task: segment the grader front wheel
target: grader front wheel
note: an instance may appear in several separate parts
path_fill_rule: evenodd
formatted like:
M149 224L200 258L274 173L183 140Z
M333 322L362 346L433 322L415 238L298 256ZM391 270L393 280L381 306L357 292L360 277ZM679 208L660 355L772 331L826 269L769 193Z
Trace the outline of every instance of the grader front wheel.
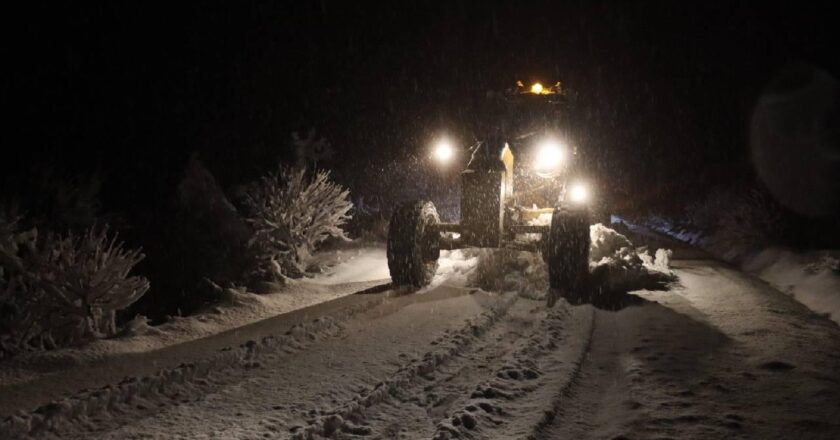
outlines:
M587 294L586 290L589 271L589 248L590 244L589 225L589 216L586 210L582 208L559 207L553 212L550 230L544 248L546 262L548 267L550 288L547 301L550 308L559 297L564 297L572 303L578 304L584 301Z

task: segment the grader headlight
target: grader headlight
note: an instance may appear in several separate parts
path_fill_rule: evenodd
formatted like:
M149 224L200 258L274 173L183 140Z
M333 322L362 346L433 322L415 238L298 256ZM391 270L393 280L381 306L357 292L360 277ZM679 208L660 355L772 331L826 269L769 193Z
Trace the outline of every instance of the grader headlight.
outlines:
M543 177L552 177L559 173L566 158L566 149L562 143L554 139L545 139L537 145L536 154L534 160L533 167L537 174Z
M580 182L576 182L571 185L569 189L569 200L574 203L578 204L582 204L587 203L590 199L590 193L589 188L585 184Z
M447 139L440 139L434 146L432 152L432 158L440 164L445 165L451 161L455 154L455 150L451 142Z

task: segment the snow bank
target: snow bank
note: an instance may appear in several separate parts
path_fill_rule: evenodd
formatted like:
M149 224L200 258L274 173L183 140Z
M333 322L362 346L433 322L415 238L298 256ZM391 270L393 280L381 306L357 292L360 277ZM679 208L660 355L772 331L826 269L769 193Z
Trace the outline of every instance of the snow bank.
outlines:
M224 289L225 299L198 313L187 317L172 317L166 322L157 326L150 326L146 318L140 315L125 325L121 333L115 338L97 340L83 347L59 349L49 351L24 353L0 365L0 387L32 381L51 371L59 371L68 366L85 364L120 354L147 352L213 335L281 314L346 296L374 283L379 279L388 278L384 249L371 248L353 252L352 260L360 263L360 268L354 268L352 263L336 266L337 270L309 280L290 280L275 293L260 294L234 289ZM378 267L371 271L364 270L376 266L372 261L379 261Z
M758 276L781 291L789 294L813 311L827 316L840 325L840 251L827 251L798 254L782 248L768 248L748 257L742 266L745 270Z
M599 264L605 259L633 259L636 255L632 244L627 237L599 223L594 225L590 226L590 260L592 264Z
M616 219L632 229L645 233L650 230L698 247L716 257L733 264L739 265L743 270L756 276L772 285L779 290L789 294L814 312L827 316L840 325L840 250L826 250L806 252L796 252L790 249L775 247L757 249L746 246L729 245L712 235L707 235L689 229L677 227L668 221L657 217L640 220L640 224L635 224L623 219Z
M598 291L602 294L616 295L631 291L644 289L655 290L663 290L666 284L676 279L670 268L670 257L673 251L666 249L656 249L655 256L651 256L646 248L637 249L627 237L600 223L590 226L590 267L592 286L593 290Z

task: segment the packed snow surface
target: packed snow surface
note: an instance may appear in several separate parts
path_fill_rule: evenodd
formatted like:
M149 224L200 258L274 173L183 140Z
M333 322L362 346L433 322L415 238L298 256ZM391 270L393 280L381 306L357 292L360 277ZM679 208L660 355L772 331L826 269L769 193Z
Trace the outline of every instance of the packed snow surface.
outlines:
M353 282L391 280L387 265L382 263L385 259L385 249L381 247L366 247L364 248L335 251L339 262L333 267L329 269L321 276L313 278L311 282L318 284L339 284Z

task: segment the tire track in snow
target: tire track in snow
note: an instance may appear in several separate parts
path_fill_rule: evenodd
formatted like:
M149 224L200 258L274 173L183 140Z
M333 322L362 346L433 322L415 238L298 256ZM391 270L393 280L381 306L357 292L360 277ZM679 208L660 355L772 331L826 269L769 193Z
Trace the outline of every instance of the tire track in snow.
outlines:
M371 433L369 428L359 423L364 419L365 410L389 399L400 390L407 389L420 378L431 374L454 357L465 352L478 341L505 315L519 297L511 294L494 307L475 318L467 320L462 327L439 338L432 343L436 348L424 354L420 360L406 364L390 377L383 380L372 387L360 392L349 401L345 401L331 408L323 410L320 417L310 421L309 425L294 432L292 439L305 440L322 437L332 437L344 435L367 435Z
M571 389L578 383L584 366L592 348L593 339L597 327L597 323L595 318L597 311L593 308L589 307L589 329L582 347L579 354L573 363L573 369L569 372L569 376L552 399L550 409L544 412L542 417L538 423L534 426L529 439L536 439L538 434L549 424L555 419Z
M623 423L629 408L639 404L629 398L628 381L623 372L618 344L610 340L616 330L612 316L603 317L606 312L596 310L594 320L593 331L588 352L574 381L556 397L552 412L547 413L543 422L538 425L532 438L539 439L573 438L577 439L600 438L621 438L620 433L611 433L612 430Z
M501 359L495 373L478 384L457 410L439 424L433 438L439 440L454 438L489 439L508 438L533 438L536 432L553 418L560 403L560 396L574 384L589 348L594 328L594 309L588 306L572 307L563 302L548 313L532 335L521 343L518 348Z
M497 323L464 351L454 356L433 372L422 375L406 387L396 390L389 399L367 408L358 414L353 423L365 426L365 436L371 438L399 438L407 436L414 438L432 437L437 425L463 396L469 394L478 382L487 377L501 358L516 349L516 342L529 336L538 324L544 303L520 298Z
M247 369L259 366L261 356L271 353L293 353L304 349L311 344L334 336L340 332L342 323L382 303L385 297L379 296L372 300L346 308L330 316L320 317L309 322L295 325L282 335L264 337L259 341L249 341L237 347L228 348L209 358L196 362L183 364L173 369L162 370L153 375L138 377L128 377L117 384L113 384L94 390L87 390L42 406L30 412L23 411L8 417L0 423L0 431L6 439L52 437L66 438L76 435L87 437L94 431L99 431L128 418L136 419L158 412L170 406L182 403L197 395L202 395L226 383L224 369ZM219 377L219 381L210 381L211 374Z

